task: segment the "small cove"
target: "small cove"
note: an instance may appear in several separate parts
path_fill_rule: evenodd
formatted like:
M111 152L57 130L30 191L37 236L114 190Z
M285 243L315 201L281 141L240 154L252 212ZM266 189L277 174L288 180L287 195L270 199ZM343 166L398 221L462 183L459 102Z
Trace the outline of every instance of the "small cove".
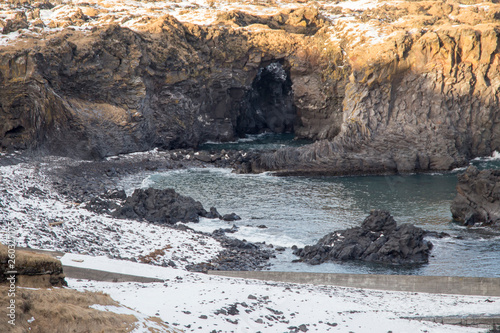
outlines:
M230 169L204 168L194 168L146 175L127 181L126 188L139 187L173 188L182 195L190 196L199 201L207 208L214 206L223 214L235 212L243 219L234 223L240 230L230 236L254 242L263 242L288 248L271 261L271 270L334 273L393 274L500 277L500 234L489 233L482 229L461 227L451 220L450 205L456 193L457 171L445 173L375 176L329 177L276 177L269 174L249 175L232 174ZM360 263L328 263L316 266L300 263L291 263L295 258L290 248L293 244L301 247L312 244L328 232L359 226L371 209L385 209L390 211L398 223L411 223L430 231L445 232L453 236L441 239L429 238L434 245L429 264L413 267L398 267ZM209 232L219 228L228 228L234 224L216 220L203 219L197 224L188 224L194 229ZM471 162L480 168L500 168L500 160L490 158ZM243 140L244 148L235 143L231 148L257 149L263 146L255 140ZM271 139L263 144L267 148L287 144L286 139L278 135L278 141ZM262 135L253 137L262 140Z

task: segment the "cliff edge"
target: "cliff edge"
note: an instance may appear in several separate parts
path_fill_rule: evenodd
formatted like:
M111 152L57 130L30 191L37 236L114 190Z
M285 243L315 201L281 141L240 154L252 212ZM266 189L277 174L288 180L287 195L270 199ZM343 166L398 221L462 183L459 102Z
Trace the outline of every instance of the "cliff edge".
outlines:
M489 155L500 147L498 40L500 5L493 3L462 3L458 1L363 1L352 2L227 3L215 1L177 4L169 1L119 3L115 1L72 1L59 4L48 2L9 2L2 4L0 48L0 147L4 150L25 149L81 158L96 158L159 147L167 149L196 146L207 141L229 141L249 133L274 132L294 132L297 137L314 139L314 144L298 148L289 148L262 155L252 163L252 172L270 170L285 174L347 174L446 170L466 164L472 157Z

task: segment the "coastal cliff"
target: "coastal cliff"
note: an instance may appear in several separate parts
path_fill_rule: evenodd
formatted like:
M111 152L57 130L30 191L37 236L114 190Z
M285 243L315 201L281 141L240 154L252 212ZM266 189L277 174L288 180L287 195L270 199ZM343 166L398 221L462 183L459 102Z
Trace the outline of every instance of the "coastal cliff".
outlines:
M473 157L487 155L500 148L499 75L498 38L500 5L489 3L464 5L457 2L359 2L291 4L285 8L270 3L248 6L236 3L231 8L218 2L183 10L165 1L120 11L96 2L87 3L10 5L11 15L2 22L4 37L0 46L0 145L4 150L24 149L85 158L96 158L159 147L167 149L196 146L207 141L230 141L244 134L266 132L294 132L297 137L315 140L314 144L297 148L288 148L265 154L253 161L251 171L273 170L283 174L335 174L405 172L449 169L466 164Z

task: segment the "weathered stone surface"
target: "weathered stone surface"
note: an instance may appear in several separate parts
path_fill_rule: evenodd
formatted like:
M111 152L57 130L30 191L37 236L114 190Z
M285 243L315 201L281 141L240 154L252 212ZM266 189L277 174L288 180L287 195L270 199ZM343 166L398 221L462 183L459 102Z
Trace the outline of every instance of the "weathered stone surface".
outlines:
M4 24L3 25L2 34L9 34L9 33L17 31L21 29L26 29L29 27L29 23L28 23L26 14L23 12L17 12L14 17L15 18L6 20Z
M451 210L453 219L467 226L478 225L488 225L496 228L500 228L500 170L487 170L479 171L475 166L471 166L463 173L458 175L457 194L451 205Z
M206 216L207 212L203 207L201 203L189 197L180 195L172 189L157 190L157 189L149 188L145 190L141 189L136 189L115 212L111 213L116 217L123 218L144 219L151 222L174 224L178 222L198 222L200 216Z
M486 11L479 5L462 6L459 2L391 2L387 5L353 11L347 8L306 6L277 11L270 15L237 11L220 13L211 26L198 25L152 12L131 23L128 14L104 15L88 11L88 5L66 4L67 15L47 22L46 26L91 25L89 32L67 29L59 32L48 31L44 38L23 38L24 42L0 47L0 149L34 149L55 154L94 158L159 147L168 148L195 147L204 141L230 141L245 132L294 131L297 136L320 140L311 146L281 150L238 166L238 172L276 171L285 174L346 174L445 170L464 165L470 158L487 155L500 148L500 74L498 62L500 4L488 3ZM258 76L273 64L287 75L284 81L271 74L262 85ZM32 26L37 15L33 13L27 19ZM333 14L339 19L327 20Z
M234 221L241 220L241 217L234 213L229 213L231 214L226 214L222 216L222 220L227 221Z
M0 66L0 147L7 149L34 149L60 155L94 158L160 147L165 148L195 147L203 142L233 140L242 133L267 131L284 132L300 128L301 121L295 121L296 114L302 109L306 113L307 103L295 110L290 77L318 77L319 73L297 65L293 67L284 59L293 55L297 47L304 48L308 41L302 39L301 35L288 33L287 29L267 30L257 35L241 29L199 26L180 22L168 15L158 18L144 18L144 25L138 25L135 31L115 25L103 25L85 33L73 30L64 30L42 40L33 40L31 48L2 48ZM258 118L255 91L261 89L258 100L277 112ZM321 21L316 16L305 13L295 15L293 11L288 11L287 17L307 17L306 22L314 22L315 30L319 29ZM280 69L266 76L265 83L253 80L267 67ZM316 130L309 128L306 135L315 136ZM328 105L324 105L325 112L334 113ZM286 114L278 113L286 105ZM340 127L340 123L323 125ZM281 73L287 74L285 79L281 81ZM261 18L271 23L272 18ZM289 26L286 21L278 24ZM336 108L339 118L341 110Z
M420 264L428 262L428 258L433 244L423 239L426 231L409 224L398 225L388 211L373 210L364 221L361 226L345 230L335 231L324 236L315 245L295 250L294 254L298 255L302 261L315 265L330 261L337 261L358 260L370 262L401 265L402 264Z

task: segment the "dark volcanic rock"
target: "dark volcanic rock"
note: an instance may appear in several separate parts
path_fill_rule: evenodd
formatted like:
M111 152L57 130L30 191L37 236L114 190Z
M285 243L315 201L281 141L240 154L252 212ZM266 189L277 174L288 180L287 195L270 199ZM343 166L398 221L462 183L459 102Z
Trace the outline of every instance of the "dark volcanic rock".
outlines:
M213 219L218 218L218 219L222 219L222 217L215 207L211 207L209 212L205 217Z
M111 212L119 207L117 203L110 200L106 200L98 196L92 198L85 206L86 209L93 212L100 214L111 214Z
M234 213L230 213L232 214L226 214L221 218L225 221L234 221L241 220L241 217Z
M226 236L223 228L212 232L212 237L219 241L225 249L215 258L209 262L185 266L188 271L206 272L209 270L234 271L241 271L260 270L269 265L269 259L275 257L275 252L271 249L262 247L262 244L257 244L229 237Z
M457 195L452 203L451 208L453 219L469 226L481 223L500 228L500 170L487 170L479 171L475 166L470 166L465 173L458 175Z
M370 262L394 264L418 264L428 262L428 257L433 244L424 240L425 231L410 224L403 224L398 226L388 211L373 210L360 227L337 231L328 234L319 240L317 244L293 251L295 255L301 256L302 261L312 264L318 264L328 261L360 260Z
M133 194L126 199L123 205L112 214L116 217L123 218L132 218L134 219L143 218L151 222L155 222L171 224L178 222L198 222L200 216L207 216L207 212L203 207L201 203L189 197L183 196L177 193L172 189L165 189L161 190L150 188L145 190L141 189L136 189Z

